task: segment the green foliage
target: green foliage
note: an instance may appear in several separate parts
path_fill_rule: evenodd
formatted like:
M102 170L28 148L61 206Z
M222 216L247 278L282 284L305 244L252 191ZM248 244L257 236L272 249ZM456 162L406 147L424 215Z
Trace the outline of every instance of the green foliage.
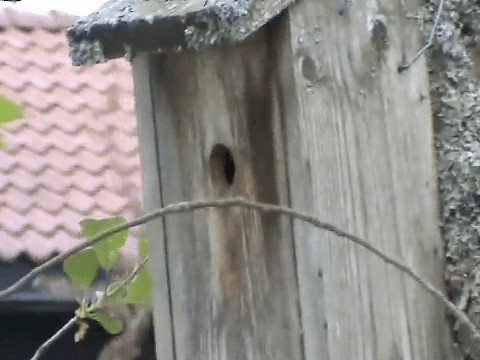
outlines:
M151 302L152 283L150 273L143 263L130 276L127 280L110 284L105 292L95 302L89 302L84 299L75 313L79 320L80 328L74 338L78 340L83 338L88 328L88 324L83 320L88 319L96 320L109 334L119 334L123 328L123 324L119 319L106 314L103 309L105 305L122 305L131 304L139 306L148 306ZM88 290L96 278L100 267L109 272L119 260L120 250L125 244L128 236L128 230L122 230L111 235L88 248L70 256L64 262L63 267L64 271L74 286L84 291ZM85 219L80 224L81 228L80 235L90 241L99 235L116 227L126 224L126 220L120 216L103 219ZM0 95L0 125L14 120L23 117L23 111L20 106ZM148 243L146 239L140 239L139 251L142 258L146 260L148 253ZM5 149L6 145L0 136L0 147Z
M139 251L141 258L146 258L149 254L149 244L147 239L145 238L141 238L139 242Z
M93 246L95 252L99 263L102 267L108 271L113 267L118 260L120 248L125 245L128 233L127 230L122 230L112 235ZM88 240L92 240L96 236L115 226L124 225L127 221L121 217L112 217L100 220L92 219L86 219L81 222L81 235L85 236Z
M115 335L120 333L123 329L123 325L120 319L110 316L99 310L95 310L87 312L86 317L96 321L110 334Z
M23 111L21 107L10 100L0 95L0 125L22 117L23 117ZM0 135L0 149L8 149L2 137Z
M126 304L130 304L140 306L147 306L151 304L151 300L152 282L151 275L147 267L143 267L138 273L134 279L126 286L126 293L122 300Z
M148 242L145 238L141 238L139 244L139 252L143 262L137 267L124 279L108 285L107 289L94 301L83 299L80 306L75 312L81 326L75 337L78 341L84 338L89 325L83 320L90 319L97 321L109 334L119 334L123 328L122 322L118 319L109 315L105 311L105 307L124 305L147 306L151 305L152 283L151 274L145 264L149 253ZM121 230L103 239L82 251L67 258L64 263L64 271L74 285L84 291L88 290L95 279L100 268L110 271L118 261L120 249L125 245L129 230ZM81 228L80 235L91 241L98 236L110 231L115 228L126 224L126 220L120 216L103 219L85 219L80 224Z
M6 150L8 149L7 145L1 135L0 133L0 149Z
M99 264L95 252L92 248L88 248L69 257L64 261L63 268L65 272L73 284L82 289L87 290L95 279L97 275Z
M99 307L97 303L90 305L85 301L82 301L81 305L75 312L76 317L80 320L80 324L84 324L85 326L81 326L79 330L75 336L75 338L80 340L83 339L87 330L88 326L84 320L87 319L91 319L98 322L107 332L114 335L120 333L123 329L123 325L120 319L108 315Z
M147 267L143 266L129 284L125 287L126 292L122 300L124 303L141 306L147 306L151 304L152 297L151 293L152 289L152 282L151 275ZM147 239L141 237L139 244L139 251L141 258L145 259L149 253L149 245Z
M127 289L124 283L125 282L115 282L117 283L110 284L106 292L103 300L104 304L113 306L126 305L124 299L127 293Z
M23 111L21 107L10 100L0 95L0 124L6 123L20 118L23 116Z

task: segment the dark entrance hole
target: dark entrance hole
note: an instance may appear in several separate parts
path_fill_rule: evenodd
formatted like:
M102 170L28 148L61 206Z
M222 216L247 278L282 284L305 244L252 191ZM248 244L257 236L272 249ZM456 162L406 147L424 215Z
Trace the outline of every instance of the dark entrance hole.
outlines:
M236 170L236 168L232 153L225 145L221 144L216 144L213 148L210 156L210 160L213 182L218 184L221 183L232 185L233 184Z

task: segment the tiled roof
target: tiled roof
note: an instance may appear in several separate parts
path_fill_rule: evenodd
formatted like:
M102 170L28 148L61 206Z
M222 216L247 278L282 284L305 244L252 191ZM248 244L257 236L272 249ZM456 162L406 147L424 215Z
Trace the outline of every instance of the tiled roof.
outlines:
M23 254L36 263L44 261L55 254L66 250L78 243L79 222L86 217L101 217L121 215L129 219L139 214L141 193L140 168L134 111L133 86L130 65L123 59L88 68L79 68L71 66L64 28L73 23L75 17L52 13L46 16L31 15L6 9L0 16L0 93L20 103L26 111L26 118L10 123L2 132L9 150L0 152L0 260L11 261ZM132 239L126 251L131 254L135 252Z

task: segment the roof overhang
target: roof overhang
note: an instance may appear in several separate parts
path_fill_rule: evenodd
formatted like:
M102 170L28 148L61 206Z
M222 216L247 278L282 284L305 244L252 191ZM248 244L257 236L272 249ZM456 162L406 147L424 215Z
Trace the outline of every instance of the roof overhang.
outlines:
M189 49L198 50L222 44L232 44L242 41L295 1L292 0L206 0L170 0L110 0L97 11L79 21L67 31L71 50L71 55L74 65L89 65L102 62L119 57L131 58L136 52L176 52Z

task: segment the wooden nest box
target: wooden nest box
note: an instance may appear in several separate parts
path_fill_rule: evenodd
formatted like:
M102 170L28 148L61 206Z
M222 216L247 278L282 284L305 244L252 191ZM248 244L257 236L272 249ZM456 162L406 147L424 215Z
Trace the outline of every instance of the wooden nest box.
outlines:
M344 1L301 0L293 5L291 0L176 0L112 0L68 31L73 63L85 66L125 55L132 62L144 182L144 203L146 211L177 201L236 196L301 209L365 238L381 250L410 265L430 281L442 288L442 247L438 226L432 128L426 67L423 58L402 75L396 71L399 63L414 55L421 44L415 22L403 15L416 10L417 1L359 0L341 10ZM154 220L147 225L154 282L154 312L158 360L291 360L452 359L450 340L442 306L410 280L371 254L331 234L282 216L236 207L225 209L211 209Z

